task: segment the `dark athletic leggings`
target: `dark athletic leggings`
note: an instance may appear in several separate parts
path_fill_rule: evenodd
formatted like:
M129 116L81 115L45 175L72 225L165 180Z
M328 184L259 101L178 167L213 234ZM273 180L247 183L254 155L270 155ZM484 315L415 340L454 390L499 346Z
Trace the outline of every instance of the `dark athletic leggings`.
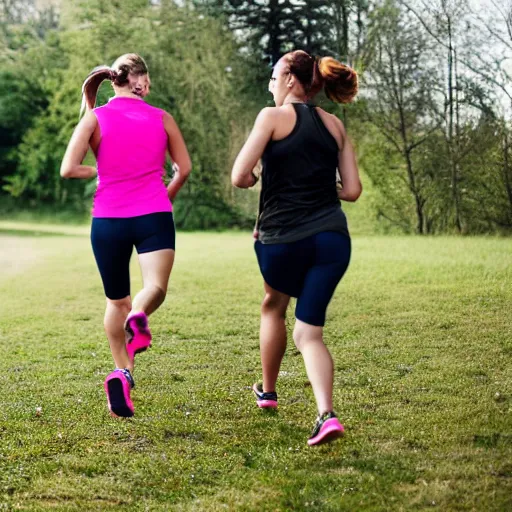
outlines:
M292 243L272 244L263 244L257 240L255 247L260 269L266 283L275 290L290 296L297 298L296 311L296 318L311 325L324 326L327 307L339 282L348 268L351 252L351 241L349 237L341 233L335 232L322 232Z
M106 297L113 300L118 300L130 295L130 283L129 264L134 245L138 254L151 252L166 249L175 249L175 230L172 212L159 212L140 216L127 218L92 218L91 239L93 251L102 280Z

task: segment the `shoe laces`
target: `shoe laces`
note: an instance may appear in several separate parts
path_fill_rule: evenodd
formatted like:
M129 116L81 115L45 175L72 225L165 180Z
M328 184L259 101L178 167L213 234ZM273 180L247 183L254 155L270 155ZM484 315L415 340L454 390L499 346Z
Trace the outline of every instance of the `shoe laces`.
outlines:
M133 389L135 387L135 383L130 371L126 368L122 369L120 368L116 368L115 371L120 371L126 378L130 384L130 387Z
M326 420L337 417L333 411L328 411L330 412L326 412L321 415L318 415L315 421L315 426L326 421Z
M261 400L277 400L277 392L273 391L274 392L263 392L262 386L258 385L257 388L258 393L258 398Z

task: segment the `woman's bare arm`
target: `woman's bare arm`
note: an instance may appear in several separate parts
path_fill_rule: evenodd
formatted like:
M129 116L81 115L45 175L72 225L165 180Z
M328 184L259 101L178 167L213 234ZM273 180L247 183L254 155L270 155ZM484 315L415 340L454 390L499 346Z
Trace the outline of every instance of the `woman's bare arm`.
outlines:
M242 188L250 188L256 183L257 177L253 172L264 151L266 146L273 135L276 112L276 108L266 107L258 114L253 128L246 142L237 157L233 166L232 173L232 183L235 187Z
M190 174L192 167L191 160L184 140L180 130L173 117L169 114L165 112L163 119L164 127L168 137L168 147L171 158L173 162L174 176L167 188L169 198L173 201Z
M95 115L92 111L88 111L76 127L68 145L63 159L61 164L60 175L64 178L78 178L84 179L96 177L97 173L96 167L81 165L88 151L91 138L97 126L97 120Z
M341 179L341 189L338 189L338 198L341 200L353 202L359 198L362 192L362 184L360 180L359 173L354 150L352 145L347 135L343 124L338 120L342 131L343 141L343 145L339 152L339 161L338 166Z

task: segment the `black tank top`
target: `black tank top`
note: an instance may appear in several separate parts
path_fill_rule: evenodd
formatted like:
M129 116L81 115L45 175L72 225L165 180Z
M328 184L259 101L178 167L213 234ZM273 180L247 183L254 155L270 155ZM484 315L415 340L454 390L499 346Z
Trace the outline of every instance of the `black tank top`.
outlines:
M314 105L293 103L297 118L295 127L287 137L281 140L269 142L263 154L262 187L260 197L260 208L257 225L260 241L264 243L289 243L323 231L337 231L348 235L347 220L341 208L336 189L336 172L338 165L339 145L323 123Z

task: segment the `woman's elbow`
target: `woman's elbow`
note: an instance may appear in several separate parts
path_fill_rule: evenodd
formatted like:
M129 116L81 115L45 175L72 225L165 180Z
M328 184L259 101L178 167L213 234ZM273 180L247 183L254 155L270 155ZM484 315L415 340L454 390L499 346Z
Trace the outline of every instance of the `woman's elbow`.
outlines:
M190 161L181 169L180 167L180 173L182 174L183 178L187 179L191 173L192 169L192 164Z
M72 177L72 169L71 167L62 165L60 169L60 176L63 178L67 179Z
M232 176L231 180L232 186L236 187L237 188L243 188L242 184L239 179L240 178Z
M362 193L362 185L359 181L358 185L348 188L348 187L343 189L342 192L342 200L349 202L354 202L358 200Z
M242 175L238 174L240 173L233 172L231 176L231 182L234 187L239 188L247 188L247 185L244 180Z
M192 170L192 164L190 160L178 163L173 163L172 168L174 173L173 180L179 180L182 184L187 180Z
M354 202L358 200L362 193L363 189L362 185L363 184L359 183L357 188L353 191L352 196L352 201Z

